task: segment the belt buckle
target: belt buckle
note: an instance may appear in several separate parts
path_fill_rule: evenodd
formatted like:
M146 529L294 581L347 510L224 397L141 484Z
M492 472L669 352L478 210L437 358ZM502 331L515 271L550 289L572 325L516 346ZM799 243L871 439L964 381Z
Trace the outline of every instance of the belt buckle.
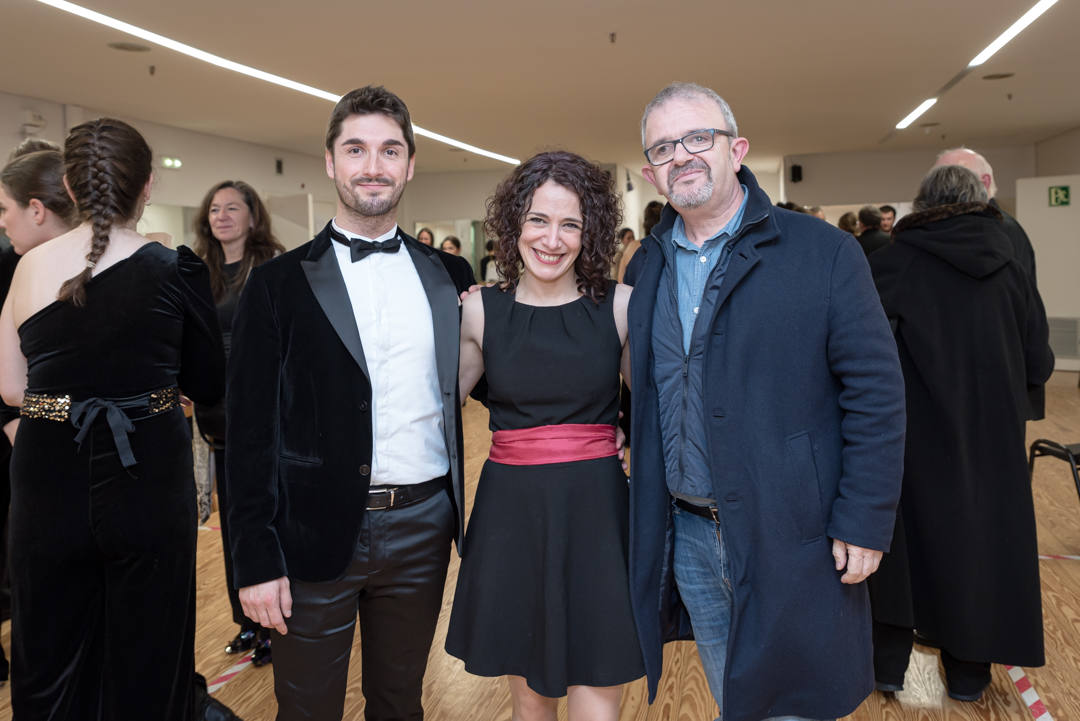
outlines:
M397 488L393 487L388 489L377 491L377 493L382 494L389 493L389 501L386 505L374 506L375 507L368 505L367 510L387 510L392 509L395 505Z

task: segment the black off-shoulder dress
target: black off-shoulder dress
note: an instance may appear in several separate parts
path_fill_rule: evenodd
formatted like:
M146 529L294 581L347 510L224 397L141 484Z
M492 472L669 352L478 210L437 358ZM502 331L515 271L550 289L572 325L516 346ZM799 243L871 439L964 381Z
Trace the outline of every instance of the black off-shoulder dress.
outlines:
M149 719L187 721L192 713L196 512L189 426L180 407L160 402L175 387L199 402L213 403L224 391L224 353L205 266L185 247L176 252L150 242L88 281L84 308L57 300L30 317L18 328L22 350L28 361L28 392L49 397L69 396L73 405L87 400L77 421L28 416L26 402L12 455L11 549L13 605L12 703L15 717L22 720ZM154 392L158 401L132 401Z

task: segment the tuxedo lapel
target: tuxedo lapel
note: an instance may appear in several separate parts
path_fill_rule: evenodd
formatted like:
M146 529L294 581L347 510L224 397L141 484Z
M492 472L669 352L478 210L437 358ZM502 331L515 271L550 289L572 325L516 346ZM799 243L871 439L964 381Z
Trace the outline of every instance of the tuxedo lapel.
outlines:
M364 374L370 379L361 341L351 303L331 242L327 226L314 240L307 258L300 262L313 293L324 313L339 337Z
M460 330L459 301L455 286L446 269L433 251L425 252L418 243L401 234L403 246L408 250L429 301L433 324L437 370L440 386L444 396L455 394L457 382ZM457 402L455 397L450 405Z

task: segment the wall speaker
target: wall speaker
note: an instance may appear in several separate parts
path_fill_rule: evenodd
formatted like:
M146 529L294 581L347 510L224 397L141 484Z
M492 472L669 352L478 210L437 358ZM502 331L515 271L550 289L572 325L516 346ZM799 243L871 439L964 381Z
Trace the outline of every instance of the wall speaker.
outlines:
M802 166L798 164L793 164L790 168L790 176L791 182L796 183L801 182L802 178Z

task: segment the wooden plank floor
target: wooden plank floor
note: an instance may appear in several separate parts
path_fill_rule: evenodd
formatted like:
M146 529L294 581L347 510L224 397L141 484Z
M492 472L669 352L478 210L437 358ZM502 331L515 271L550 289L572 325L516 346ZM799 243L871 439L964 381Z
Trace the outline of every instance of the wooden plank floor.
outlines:
M906 690L894 696L874 693L845 721L1003 721L1033 718L1004 668L995 665L993 684L979 704L954 702L946 697L937 656L932 650L916 647L905 684ZM1080 720L1080 560L1049 559L1041 561L1047 658L1045 668L1023 670L1053 718L1062 721ZM509 696L504 681L467 675L461 662L442 651L459 561L452 557L440 618L425 680L425 705L428 721L507 721L510 717ZM669 644L665 653L665 671L656 703L648 706L644 681L629 684L623 696L621 721L710 721L717 713L692 643ZM196 644L196 668L212 682L225 674L238 659L224 655L222 648L235 632L225 592L220 534L212 528L199 533L197 585L198 625ZM1036 467L1035 492L1041 554L1080 557L1080 504L1067 465L1055 459L1041 459ZM1029 443L1036 438L1080 442L1080 393L1075 372L1054 375L1048 388L1047 419L1028 426ZM215 694L247 721L273 721L276 711L270 667L256 669L248 665ZM465 410L467 495L471 498L490 440L485 409L471 400ZM345 719L363 719L358 646L350 672ZM0 689L0 721L11 718L8 689ZM9 623L3 624L0 640L9 649ZM565 702L560 706L560 719L566 719ZM216 513L207 526L217 527Z

